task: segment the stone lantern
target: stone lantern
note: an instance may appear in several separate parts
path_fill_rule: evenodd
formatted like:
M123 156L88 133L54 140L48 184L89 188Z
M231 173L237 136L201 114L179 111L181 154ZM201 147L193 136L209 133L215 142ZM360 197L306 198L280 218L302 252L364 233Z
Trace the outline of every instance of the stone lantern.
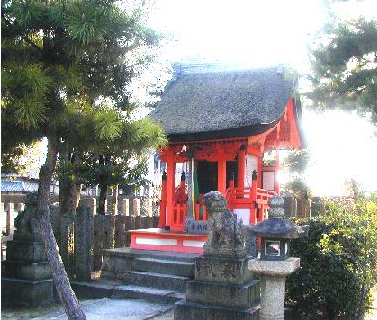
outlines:
M290 239L298 238L307 234L308 227L301 227L290 221L284 219L284 199L278 195L275 195L269 199L269 218L251 227L252 234L261 238L261 253L259 258L250 260L248 266L250 270L261 275L261 291L260 320L284 320L284 315L285 278L300 267L300 258L290 257Z
M307 231L305 227L301 227L290 221L284 219L284 199L277 195L275 195L269 199L269 212L268 219L261 222L252 227L252 232L255 236L259 236L261 239L261 252L260 259L267 261L279 261L286 260L290 255L290 239L298 238L304 235Z

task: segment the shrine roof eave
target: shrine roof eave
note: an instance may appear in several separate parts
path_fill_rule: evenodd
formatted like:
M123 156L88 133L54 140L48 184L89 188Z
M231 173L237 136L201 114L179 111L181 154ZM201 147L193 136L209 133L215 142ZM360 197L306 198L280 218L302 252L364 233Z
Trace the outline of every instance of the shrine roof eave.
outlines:
M214 131L192 132L188 133L172 134L168 134L167 137L169 142L172 143L188 142L212 140L222 139L241 138L247 138L254 135L260 134L275 126L279 119L271 123L261 124L252 125L243 127L231 128Z

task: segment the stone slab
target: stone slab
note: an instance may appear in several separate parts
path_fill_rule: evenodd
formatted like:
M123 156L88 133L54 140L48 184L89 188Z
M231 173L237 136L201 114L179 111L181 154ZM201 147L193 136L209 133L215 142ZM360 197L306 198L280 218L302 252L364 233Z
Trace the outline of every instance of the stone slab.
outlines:
M33 281L16 279L6 278L1 278L2 305L15 305L38 306L44 304L50 303L54 301L53 296L53 279L47 280Z
M75 281L71 282L72 287L79 299L98 299L102 298L123 299L143 299L154 302L163 303L173 303L184 298L183 294L173 290L168 290L153 288L143 287L135 285L125 284L119 281L97 280L82 282Z
M194 269L195 265L192 261L191 263L187 262L178 261L174 260L160 259L152 257L142 257L138 258L135 258L132 263L132 269L140 271L149 271L167 274L190 277L194 277Z
M195 259L195 279L201 281L211 281L224 282L236 284L241 284L247 281L252 280L252 272L248 268L248 261L252 258L231 258L211 256L201 256Z
M177 276L167 274L163 274L151 272L128 271L124 273L124 278L122 279L128 283L146 287L158 288L165 289L169 289L181 292L185 291L186 287L186 282L191 279L187 277Z
M5 268L4 275L7 277L34 281L39 280L44 280L52 278L52 274L50 268L46 262L39 262L35 263L12 261L7 260L3 262Z
M184 300L176 302L174 310L174 319L177 320L238 320L245 320L258 319L258 307L248 308L249 309L232 308L213 305L192 303L191 303Z
M37 262L42 262L46 261L43 247L41 243L37 241L12 240L7 242L7 260L13 261L28 262L34 263Z
M300 266L300 258L291 257L287 259L282 261L265 261L258 259L260 258L250 260L248 263L248 268L252 271L256 273L273 276L286 276L292 273L297 270Z
M215 304L221 306L244 308L249 308L255 305L259 302L259 280L254 280L240 285L238 284L232 284L198 281L195 280L187 282L186 299L189 302L196 303Z

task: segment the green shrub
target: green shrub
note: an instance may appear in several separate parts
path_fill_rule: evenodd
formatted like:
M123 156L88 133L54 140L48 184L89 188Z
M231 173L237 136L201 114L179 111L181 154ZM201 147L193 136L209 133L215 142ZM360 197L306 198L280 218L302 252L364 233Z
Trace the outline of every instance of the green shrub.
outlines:
M301 267L299 271L291 275L287 280L287 301L292 303L296 314L306 319L357 319L362 317L371 301L370 290L377 282L377 202L371 198L361 198L354 208L344 208L339 203L329 202L327 206L326 215L309 220L295 220L301 224L309 224L310 228L308 236L303 238L292 241L292 256L301 257Z

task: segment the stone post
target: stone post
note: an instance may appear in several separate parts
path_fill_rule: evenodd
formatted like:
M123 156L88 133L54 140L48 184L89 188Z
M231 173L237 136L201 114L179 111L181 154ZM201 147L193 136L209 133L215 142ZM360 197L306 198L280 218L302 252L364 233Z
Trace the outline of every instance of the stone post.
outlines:
M151 208L150 201L151 199L147 197L142 197L140 201L140 204L141 216L146 217L152 216L151 215Z
M122 200L121 214L124 216L129 216L130 214L130 208L129 199L126 199L126 198Z
M147 202L148 212L147 210L148 214L146 214L150 217L154 216L153 215L153 199L151 198L147 198Z
M66 271L70 279L72 279L74 275L75 271L75 215L71 213L60 213L60 231L59 252L61 257Z
M93 213L90 207L86 206L79 206L76 211L75 235L76 241L76 246L75 250L76 256L76 280L83 281L90 280L91 276L93 256L93 234L94 230Z
M14 231L14 203L6 203L6 235L12 235Z
M313 197L312 200L311 206L311 210L312 216L316 216L325 214L326 211L325 204L322 198L318 197Z
M297 199L297 216L302 217L311 217L311 200L309 199Z
M284 198L284 215L286 218L291 217L296 217L297 215L297 200L292 196L287 196L285 197Z
M132 211L132 215L135 216L140 216L140 199L138 198L134 198L133 200Z
M125 246L125 238L126 234L125 227L125 216L121 215L117 215L114 220L115 225L114 242L114 247L116 248Z
M261 288L260 291L260 305L259 320L284 320L285 281L286 276L297 270L300 266L300 259L298 258L291 257L283 261L265 261L258 259L256 259L249 261L249 269L254 272L261 274L260 283Z
M92 198L92 197L90 198L84 198L80 199L79 204L80 205L84 205L89 206L93 216L94 215L96 214L96 198Z
M94 249L93 247L94 254L93 271L97 271L101 269L102 261L102 255L104 246L105 236L105 215L95 215L94 218Z
M6 231L6 218L5 207L3 202L1 202L0 210L1 218L1 231L4 232Z

